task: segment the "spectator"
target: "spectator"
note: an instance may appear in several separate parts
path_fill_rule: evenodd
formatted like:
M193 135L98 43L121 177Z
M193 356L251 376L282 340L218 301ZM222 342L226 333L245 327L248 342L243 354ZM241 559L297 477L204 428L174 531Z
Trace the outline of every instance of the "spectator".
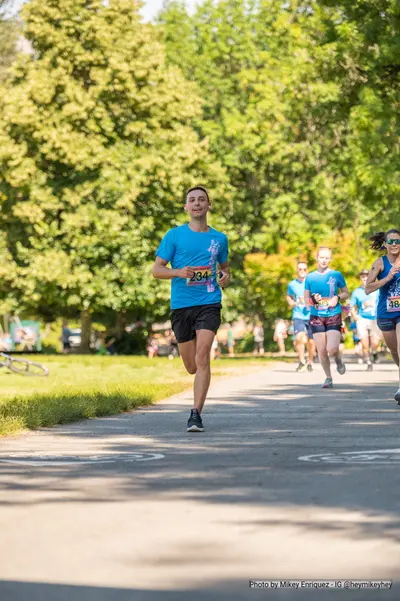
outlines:
M277 343L280 355L285 355L286 352L285 347L285 340L288 334L288 328L287 323L285 320L278 318L274 323L274 327L275 325L273 340Z
M211 360L218 359L220 358L220 350L219 341L217 337L217 335L215 335L214 340L212 344L210 356Z
M147 348L148 358L151 359L155 356L159 355L158 354L159 346L158 348L157 340L153 337L149 337L148 342Z
M97 344L97 354L102 355L113 355L117 354L114 346L113 345L116 340L116 337L107 337L105 332L101 332Z
M229 327L227 334L227 344L229 357L234 357L234 351L235 341L233 331L231 327Z
M70 352L71 346L70 341L71 331L68 326L68 321L65 319L63 320L62 333L61 339L62 343L62 351L65 355L66 354Z
M261 322L257 322L253 329L254 341L254 349L253 354L255 355L260 354L258 355L263 355L264 353L264 329Z
M171 330L167 330L165 334L167 340L168 350L168 358L172 361L175 357L179 357L179 352L177 340L175 335L173 331Z

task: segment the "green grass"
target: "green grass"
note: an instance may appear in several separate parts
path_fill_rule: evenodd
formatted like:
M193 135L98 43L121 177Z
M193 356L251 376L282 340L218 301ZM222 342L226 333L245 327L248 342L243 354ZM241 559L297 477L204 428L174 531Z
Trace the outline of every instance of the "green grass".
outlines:
M41 356L38 360L49 368L51 374L46 378L32 378L10 373L4 368L0 368L0 435L9 434L26 428L33 429L40 427L66 423L82 419L115 414L132 410L137 407L150 404L191 387L194 376L187 375L179 358L172 361L162 358L149 360L145 357L108 357L70 355L72 356ZM241 372L247 372L261 367L269 358L241 358L235 359L222 359L212 364L213 376L238 375L238 367Z

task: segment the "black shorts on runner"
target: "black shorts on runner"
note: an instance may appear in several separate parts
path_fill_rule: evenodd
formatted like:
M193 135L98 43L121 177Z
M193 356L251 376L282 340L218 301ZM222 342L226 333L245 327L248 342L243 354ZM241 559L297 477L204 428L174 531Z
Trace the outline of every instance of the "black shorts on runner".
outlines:
M337 331L341 332L342 324L342 317L340 312L339 314L331 316L326 317L311 315L310 318L310 323L311 329L313 334L318 333L323 333L329 331Z
M216 333L221 323L221 313L222 305L219 303L215 304L201 305L171 310L171 324L178 343L183 343L194 339L196 335L196 331L202 329L209 330Z

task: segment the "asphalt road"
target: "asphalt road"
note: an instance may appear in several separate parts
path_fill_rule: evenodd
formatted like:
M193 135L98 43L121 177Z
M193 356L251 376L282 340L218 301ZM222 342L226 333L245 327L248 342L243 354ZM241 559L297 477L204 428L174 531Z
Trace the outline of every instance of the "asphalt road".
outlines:
M238 361L238 377L214 383L203 416L206 433L189 435L185 430L191 395L187 393L133 413L0 439L0 600L7 601L213 601L273 599L286 601L379 600L393 601L400 598L400 409L393 400L397 374L393 365L378 365L373 373L367 373L364 366L350 365L345 376L336 375L334 390L321 390L322 374L318 365L314 373L295 374L295 365L282 363L242 378ZM392 589L249 589L249 580L393 580Z

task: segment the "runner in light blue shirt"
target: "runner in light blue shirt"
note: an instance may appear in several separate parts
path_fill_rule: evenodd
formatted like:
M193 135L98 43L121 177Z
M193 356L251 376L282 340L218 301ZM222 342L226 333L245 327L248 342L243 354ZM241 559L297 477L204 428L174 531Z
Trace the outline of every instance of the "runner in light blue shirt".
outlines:
M226 235L210 227L207 222L207 214L211 206L207 189L202 186L195 186L187 191L185 209L190 217L190 222L167 232L158 248L153 269L153 277L160 279L171 279L171 324L179 346L180 355L188 372L195 375L194 388L194 406L191 411L187 426L187 432L200 432L204 430L201 414L206 398L210 382L210 355L214 338L221 322L221 289L230 282L230 274L228 260L228 241Z
M342 310L340 302L346 300L349 295L343 275L339 272L329 268L332 257L331 248L322 247L318 249L317 260L317 270L307 275L305 283L305 302L311 306L311 313L310 322L320 361L326 376L323 388L333 388L330 363L330 355L335 359L338 373L343 375L346 370L339 348L341 338L342 318Z
M297 268L297 278L293 279L288 285L286 300L289 306L292 310L292 314L295 342L295 348L299 358L299 364L296 369L297 372L303 372L307 369L309 372L313 371L313 361L315 354L315 345L309 322L310 318L310 308L305 303L304 296L305 280L308 270L307 262L299 261ZM308 358L306 367L305 352L306 345L308 348Z

